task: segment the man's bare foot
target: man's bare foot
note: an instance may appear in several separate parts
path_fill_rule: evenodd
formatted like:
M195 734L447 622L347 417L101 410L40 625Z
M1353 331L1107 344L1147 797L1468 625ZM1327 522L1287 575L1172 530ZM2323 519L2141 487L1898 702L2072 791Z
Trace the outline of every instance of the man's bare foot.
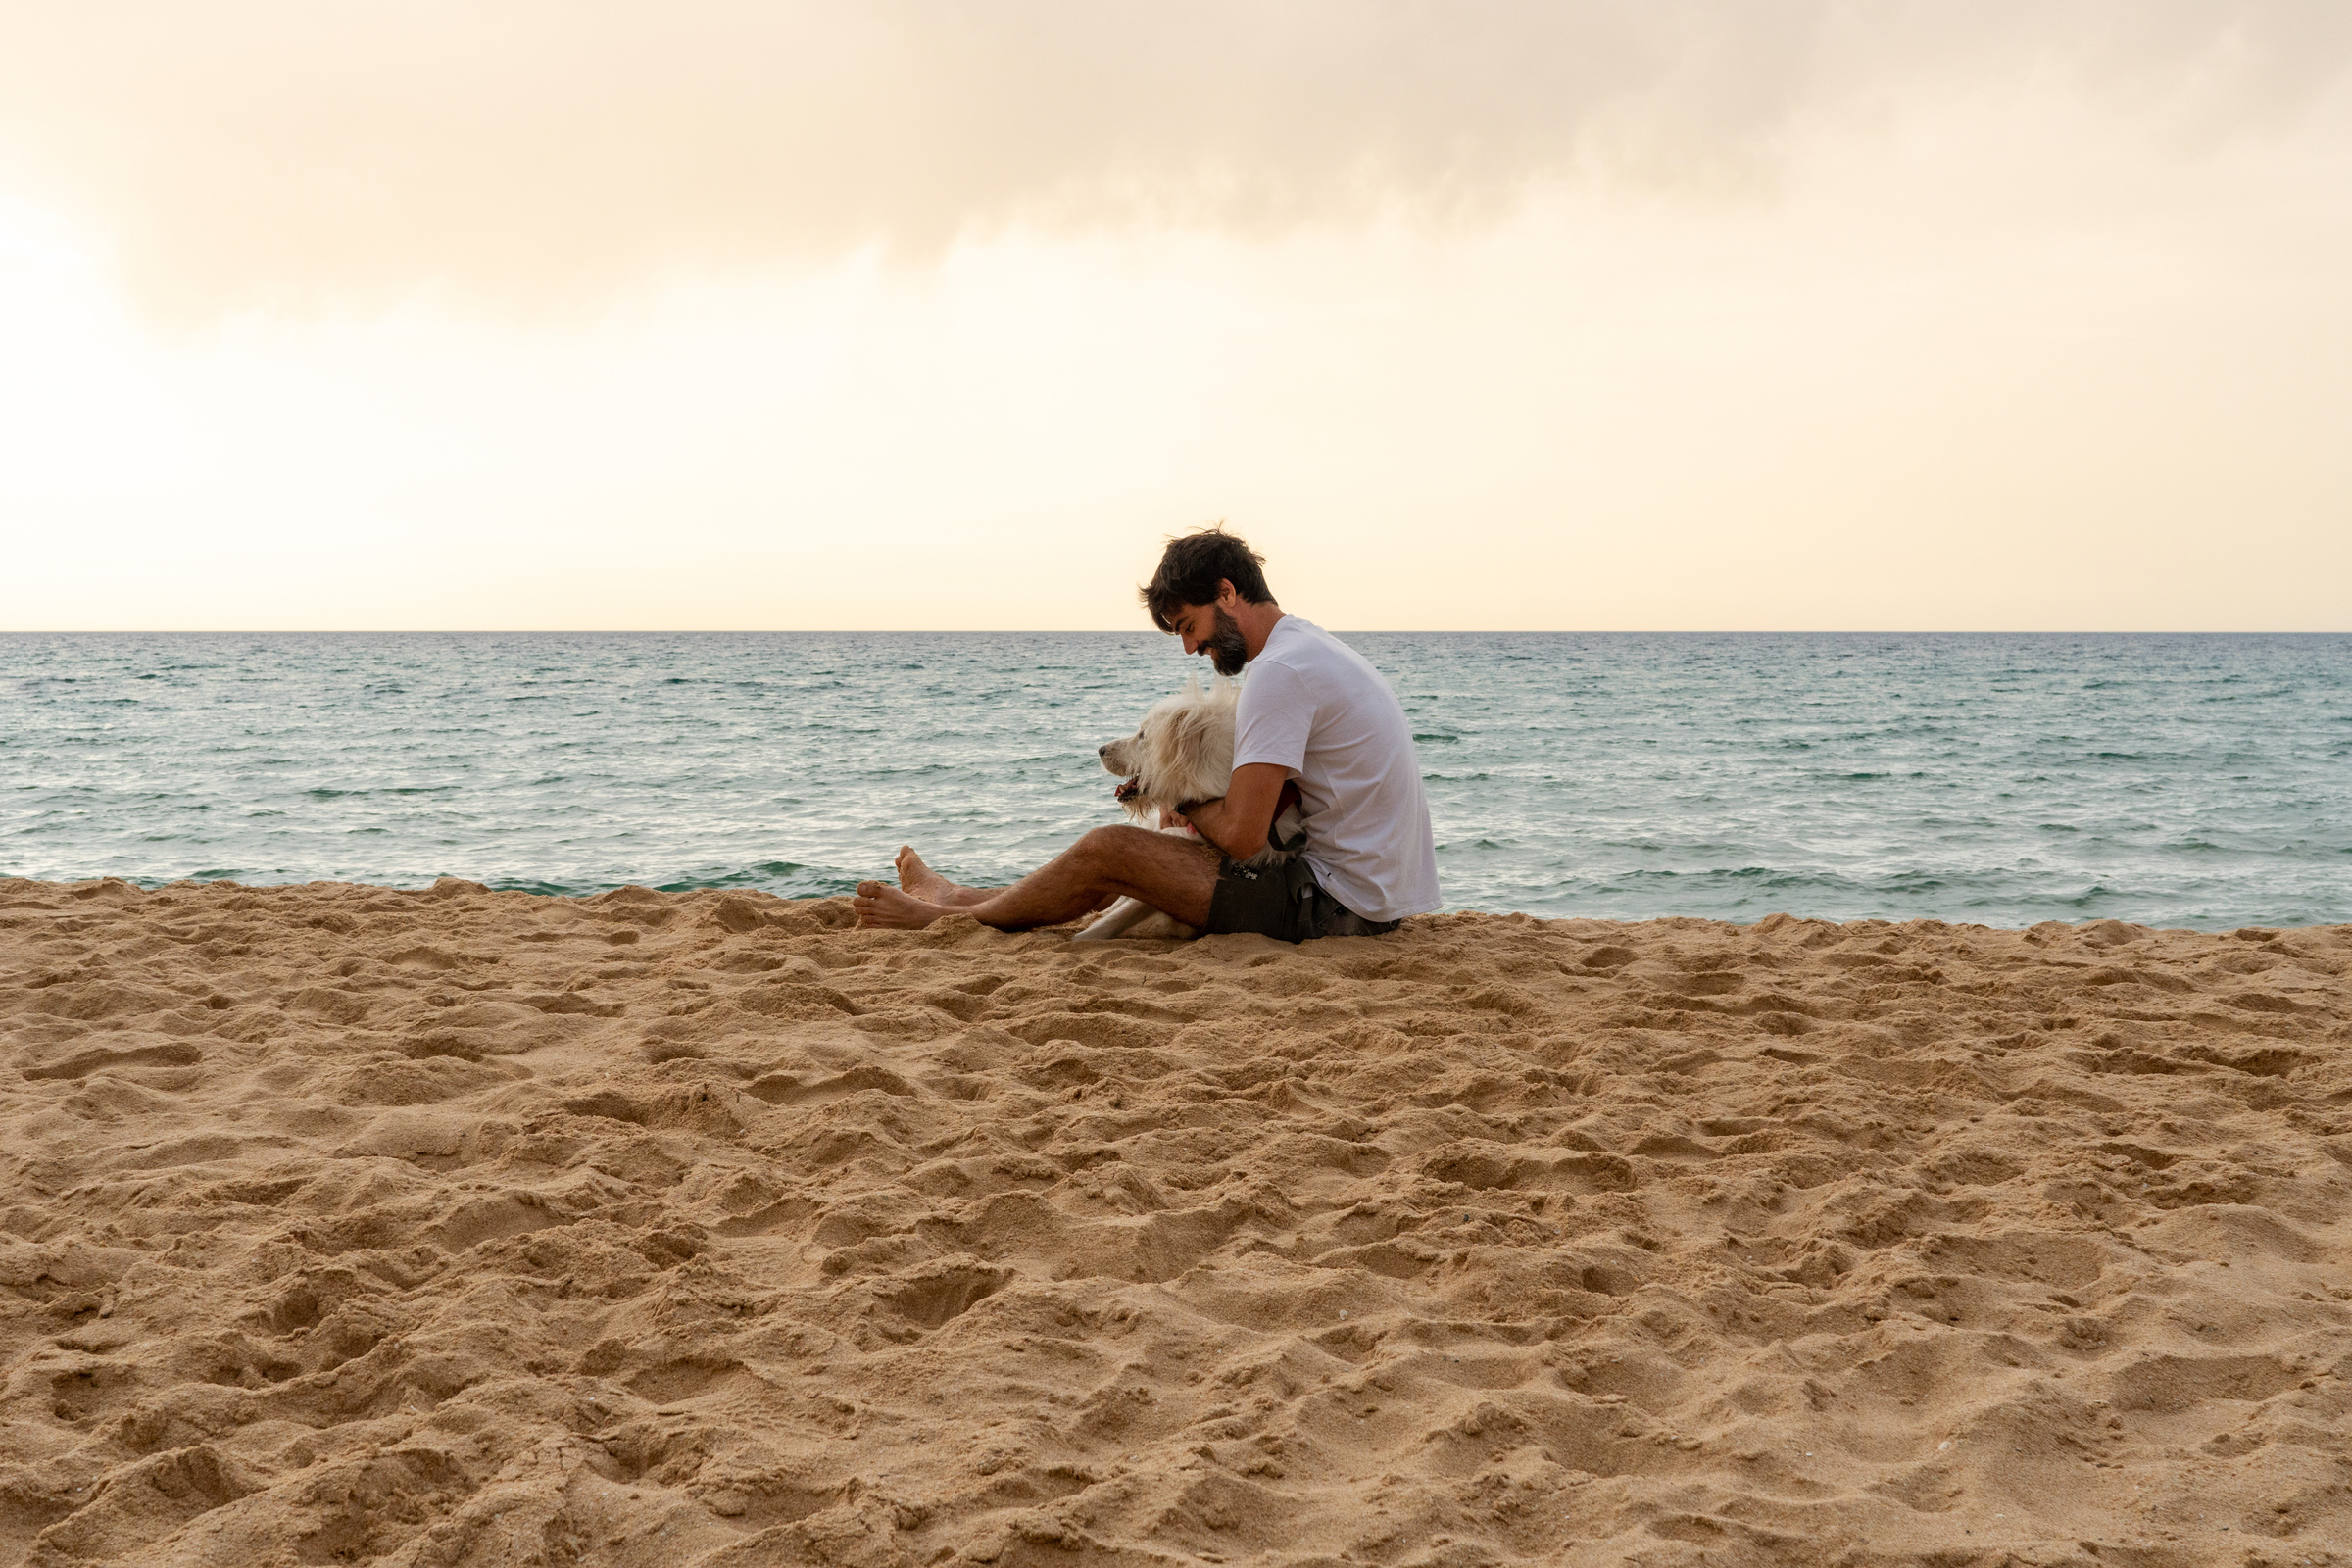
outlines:
M907 893L877 881L858 883L853 903L860 927L899 929L921 929L955 911L952 907L920 900Z
M935 901L937 893L955 886L930 868L910 846L902 846L896 857L895 863L901 890L918 898Z
M972 905L984 902L998 890L970 888L952 882L933 871L910 846L903 846L895 859L901 889L915 899L932 904L952 906Z

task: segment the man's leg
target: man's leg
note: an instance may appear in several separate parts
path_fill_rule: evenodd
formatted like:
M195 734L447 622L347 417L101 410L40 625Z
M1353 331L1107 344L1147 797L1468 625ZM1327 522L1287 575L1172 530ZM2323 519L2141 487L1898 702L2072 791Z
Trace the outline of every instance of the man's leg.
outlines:
M956 907L965 907L985 902L1004 890L997 887L973 887L955 883L931 870L911 847L903 846L896 860L901 888L922 902ZM1118 894L1104 894L1092 913L1108 908L1117 902Z
M1074 920L1098 908L1105 897L1132 896L1191 925L1204 926L1216 882L1218 858L1213 848L1132 825L1097 827L1039 870L977 904L956 905L925 899L879 882L860 883L855 903L860 925L919 929L950 913L963 912L999 929L1017 930Z

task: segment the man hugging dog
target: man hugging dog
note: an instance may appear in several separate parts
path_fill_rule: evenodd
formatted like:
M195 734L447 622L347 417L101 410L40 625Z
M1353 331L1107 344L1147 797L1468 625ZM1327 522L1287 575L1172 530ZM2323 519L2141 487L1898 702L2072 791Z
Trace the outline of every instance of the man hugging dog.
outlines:
M1222 797L1177 808L1205 843L1125 823L1095 828L1045 865L1006 889L971 889L941 878L908 847L898 853L899 888L871 881L858 884L855 905L860 925L913 929L959 911L999 929L1017 930L1074 921L1125 896L1208 933L1255 932L1290 943L1339 935L1377 935L1440 905L1433 835L1411 734L1395 694L1367 661L1319 627L1284 612L1266 587L1261 559L1235 535L1216 527L1172 540L1142 595L1154 624L1226 676L1249 674L1238 699L1232 778ZM1262 863L1269 826L1295 796L1306 838L1299 854L1276 864Z

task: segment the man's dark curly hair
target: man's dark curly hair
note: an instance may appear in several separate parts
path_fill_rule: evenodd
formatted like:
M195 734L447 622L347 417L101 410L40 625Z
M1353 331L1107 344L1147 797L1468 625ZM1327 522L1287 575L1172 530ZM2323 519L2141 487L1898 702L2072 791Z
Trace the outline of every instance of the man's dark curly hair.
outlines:
M1260 569L1264 561L1242 540L1219 525L1170 539L1152 581L1138 591L1156 627L1165 633L1177 630L1170 618L1180 607L1211 604L1217 599L1220 581L1230 581L1239 597L1250 604L1272 603L1273 596Z

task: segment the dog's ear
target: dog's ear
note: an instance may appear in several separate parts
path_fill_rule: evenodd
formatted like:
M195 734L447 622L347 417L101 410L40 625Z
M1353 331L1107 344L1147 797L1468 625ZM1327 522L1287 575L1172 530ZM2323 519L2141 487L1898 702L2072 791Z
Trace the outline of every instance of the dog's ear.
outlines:
M1166 762L1166 776L1173 784L1179 780L1187 798L1208 798L1222 795L1230 781L1230 766L1220 766L1220 757L1229 755L1219 739L1227 733L1231 718L1207 701L1196 701L1184 707L1171 726Z
M1189 734L1194 706L1182 693L1164 700L1152 710L1148 723L1151 762L1147 782L1151 789L1172 801L1196 798L1192 790L1193 779L1188 758L1193 749Z

